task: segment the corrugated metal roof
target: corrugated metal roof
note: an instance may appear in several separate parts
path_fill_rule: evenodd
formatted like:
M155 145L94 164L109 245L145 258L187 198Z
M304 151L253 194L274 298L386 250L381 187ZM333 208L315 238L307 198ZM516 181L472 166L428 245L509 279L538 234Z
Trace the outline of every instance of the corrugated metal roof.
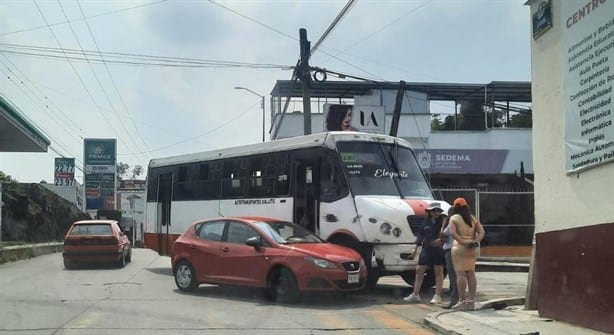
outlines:
M429 83L409 82L405 83L406 90L418 92L427 94L429 100L462 101L462 100L491 101L532 102L531 89L531 82L515 81L494 81L486 84L452 83ZM323 82L314 82L311 88L311 96L317 98L352 98L357 95L363 95L372 90L397 90L400 84L396 82L373 82L351 81L327 81ZM302 85L300 81L278 80L270 94L275 97L302 97Z

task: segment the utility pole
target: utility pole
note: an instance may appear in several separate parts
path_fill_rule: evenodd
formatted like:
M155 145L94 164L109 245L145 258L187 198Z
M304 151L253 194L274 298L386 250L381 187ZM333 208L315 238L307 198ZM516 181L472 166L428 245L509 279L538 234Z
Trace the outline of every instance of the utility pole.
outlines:
M312 82L311 79L309 62L310 54L310 43L307 39L307 32L305 28L301 28L299 31L300 53L300 59L297 71L297 76L302 82L303 103L304 123L304 135L308 135L311 134L311 108L310 104L311 100L311 86Z
M395 103L395 107L393 113L393 117L390 132L390 136L397 136L400 117L402 104L405 91L405 81L400 81Z

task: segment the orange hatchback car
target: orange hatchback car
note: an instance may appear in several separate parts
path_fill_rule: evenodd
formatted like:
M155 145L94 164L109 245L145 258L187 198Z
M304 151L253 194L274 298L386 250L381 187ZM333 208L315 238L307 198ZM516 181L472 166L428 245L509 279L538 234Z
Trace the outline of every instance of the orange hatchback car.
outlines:
M297 299L301 291L350 291L362 289L365 284L367 269L360 254L349 248L325 242L300 225L278 219L259 217L225 217L195 222L176 240L173 246L171 258L176 285L180 290L189 291L196 289L201 283L239 285L263 288L265 297L274 301L291 301Z
M63 256L65 268L70 269L79 264L86 264L108 262L114 263L119 267L124 267L126 263L131 261L131 244L127 237L121 230L116 220L81 220L73 223L65 237L64 241Z

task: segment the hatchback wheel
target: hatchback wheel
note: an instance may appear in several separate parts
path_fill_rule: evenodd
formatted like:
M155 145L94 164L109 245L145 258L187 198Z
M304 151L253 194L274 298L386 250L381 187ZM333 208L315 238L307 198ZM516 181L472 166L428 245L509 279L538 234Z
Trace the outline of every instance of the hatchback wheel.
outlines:
M63 260L65 269L72 269L74 267L73 263L65 258Z
M180 290L188 292L195 290L198 285L196 279L196 275L193 268L189 262L185 261L180 261L176 267L174 276L176 285Z
M298 298L299 294L295 277L291 271L285 267L274 272L271 276L268 287L265 291L265 297L271 301L282 302L293 302Z

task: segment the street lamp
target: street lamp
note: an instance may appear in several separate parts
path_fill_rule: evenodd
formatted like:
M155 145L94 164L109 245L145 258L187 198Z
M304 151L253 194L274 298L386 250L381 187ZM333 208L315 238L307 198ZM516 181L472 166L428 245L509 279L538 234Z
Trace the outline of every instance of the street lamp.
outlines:
M266 130L265 125L265 98L264 96L257 93L248 88L237 86L233 88L240 90L245 90L261 98L262 118L262 142L265 142L265 134Z

